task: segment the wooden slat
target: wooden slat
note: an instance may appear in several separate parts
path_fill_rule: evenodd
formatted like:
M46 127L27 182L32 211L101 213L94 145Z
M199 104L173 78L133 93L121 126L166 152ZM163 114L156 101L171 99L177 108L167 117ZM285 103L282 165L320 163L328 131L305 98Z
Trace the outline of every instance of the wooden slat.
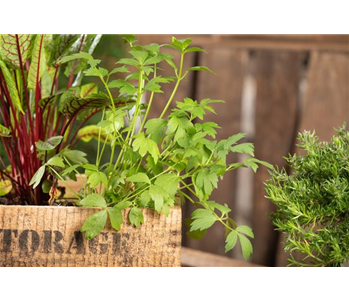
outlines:
M255 154L257 158L268 162L281 168L285 166L283 156L287 156L292 146L296 125L300 78L302 69L302 62L304 58L304 53L300 53L285 51L256 51L254 72L257 88L256 103L255 138L254 142L255 148ZM264 181L270 177L266 167L261 167L254 178L254 186L253 229L255 233L255 237L253 241L254 249L254 253L252 259L254 263L273 266L278 233L274 229L270 218L267 214L273 211L274 207L269 199L265 199L264 185Z
M198 72L196 100L200 100L205 98L222 99L226 101L225 105L221 103L213 105L218 115L208 114L204 121L212 121L217 123L223 128L218 130L218 139L226 138L240 131L240 121L241 101L243 80L245 74L248 55L247 51L238 51L220 47L207 47L208 54L202 54L200 57L199 65L207 66L217 73L216 76L206 72ZM218 254L224 254L224 230L220 224L216 224L208 232L206 237L199 241L188 239L184 239L184 245L193 248ZM219 189L213 192L211 199L221 203L227 203L231 208L234 204L234 194L235 172L225 174L223 181L219 181ZM189 217L192 210L192 204L186 212L186 217ZM237 159L236 155L231 155L228 160L231 161Z
M179 39L190 37L199 45L205 47L214 44L221 47L227 47L249 49L256 49L263 50L261 49L278 50L306 51L323 50L330 51L349 52L349 35L248 35L245 34L241 35L174 35ZM168 43L172 36L173 35L152 35L161 43ZM153 37L150 35L145 35L149 40ZM138 38L143 38L143 36L139 34Z
M247 262L229 258L222 256L216 255L209 253L191 249L190 248L182 247L181 252L181 263L182 267L261 267L260 265L252 264Z
M324 141L330 140L334 134L333 128L339 128L345 121L349 124L349 95L348 91L349 87L349 61L348 54L320 52L312 52L310 60L310 64L308 72L308 79L302 111L299 131L308 130L315 130L320 139ZM279 250L277 256L277 266L283 266L287 264L288 253L284 253L282 244L283 240L281 236Z

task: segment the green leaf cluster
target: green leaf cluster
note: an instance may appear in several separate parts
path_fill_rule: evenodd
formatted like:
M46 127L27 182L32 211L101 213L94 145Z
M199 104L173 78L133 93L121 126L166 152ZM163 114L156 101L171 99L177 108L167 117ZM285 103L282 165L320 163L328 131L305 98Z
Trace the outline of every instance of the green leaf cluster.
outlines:
M290 261L291 265L304 266L338 266L348 262L349 255L349 136L345 123L337 132L330 142L321 142L314 132L305 131L298 136L300 150L299 154L290 155L285 159L291 170L290 174L283 170L275 168L271 169L271 177L266 183L266 195L276 206L276 212L271 214L273 222L277 229L284 234L286 240L284 250L290 252L291 256Z

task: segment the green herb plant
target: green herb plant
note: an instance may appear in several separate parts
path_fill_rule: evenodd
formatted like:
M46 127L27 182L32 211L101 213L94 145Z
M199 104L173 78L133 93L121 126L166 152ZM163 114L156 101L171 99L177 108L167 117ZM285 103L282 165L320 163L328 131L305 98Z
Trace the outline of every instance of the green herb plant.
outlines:
M280 171L275 168L271 171L271 177L266 183L266 190L267 196L276 206L277 210L271 216L276 228L286 236L285 251L290 251L291 256L289 260L291 265L302 266L339 266L348 262L349 256L349 134L345 125L337 130L338 135L333 137L330 142L320 142L315 133L305 132L299 135L299 148L303 150L302 154L295 154L285 158L292 171L289 176L284 169Z
M185 69L184 60L187 53L205 51L197 47L190 47L191 39L179 40L173 38L172 43L163 45L153 44L143 46L135 45L135 36L129 35L124 37L130 46L129 57L118 60L116 68L110 71L98 66L100 62L87 53L80 53L65 57L61 62L67 62L84 58L91 67L84 71L84 76L91 76L99 79L104 87L103 93L109 97L109 104L104 107L101 121L96 125L91 125L80 130L78 136L85 140L98 139L98 149L95 164L77 163L61 169L60 177L72 174L79 175L81 166L87 179L85 186L80 192L78 205L86 207L99 207L103 209L88 218L81 229L89 240L104 230L108 217L113 228L119 231L124 221L122 211L127 209L129 222L136 227L140 226L144 221L142 209L149 208L169 216L170 208L189 200L197 208L187 222L189 229L188 235L194 238L201 238L209 227L219 221L226 230L226 251L231 250L239 240L245 260L252 254L252 246L248 238L253 238L253 231L245 225L238 226L229 215L231 209L210 199L211 192L217 188L219 179L226 173L240 167L251 167L255 172L260 164L269 165L253 157L254 148L251 143L238 143L245 135L240 133L219 141L215 140L217 123L202 121L207 112L215 113L211 104L223 101L210 99L197 100L186 98L176 102L176 107L171 110L169 106L173 103L180 85L190 72L197 71L213 72L205 66L197 66ZM158 118L148 118L157 94L162 93L162 85L174 82L174 88ZM227 164L226 157L230 152L249 154L251 157L240 163ZM173 70L174 76L168 77L162 76L158 63L167 63ZM172 48L179 52L180 58L178 65L174 61L173 56L165 52L165 48ZM106 164L101 164L105 147L111 147L111 155ZM124 79L115 79L115 74L127 74ZM143 98L148 98L147 103L143 103Z

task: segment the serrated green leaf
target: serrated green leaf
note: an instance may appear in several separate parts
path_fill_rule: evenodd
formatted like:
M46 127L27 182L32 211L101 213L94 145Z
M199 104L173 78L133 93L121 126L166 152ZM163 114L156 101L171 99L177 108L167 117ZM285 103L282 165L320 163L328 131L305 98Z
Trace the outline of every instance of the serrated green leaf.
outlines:
M118 64L126 65L139 66L139 62L137 60L129 58L122 58L124 59L120 59L117 63Z
M131 206L132 204L131 202L127 201L124 201L117 203L115 207L116 208L120 210L123 210Z
M143 132L139 134L132 144L134 151L138 151L141 156L145 156L148 152L151 155L154 160L155 164L157 163L159 155L160 155L159 149L157 145L152 139L148 138L145 137Z
M245 225L241 225L236 228L236 231L243 234L248 236L252 238L254 238L254 235L251 228Z
M88 163L88 160L85 158L87 154L81 151L77 150L66 150L61 154L72 162L77 164L84 163Z
M134 207L130 210L129 217L128 215L130 223L134 226L137 227L139 227L141 223L142 225L144 222L144 218L143 214L141 210L135 207Z
M33 189L34 189L39 185L42 178L45 172L45 165L44 165L40 167L36 172L32 178L29 184L29 185L33 185Z
M47 141L43 142L44 141L37 141L35 144L37 149L43 151L49 151L54 149L60 144L63 139L63 137L61 136L50 137Z
M226 239L225 252L226 253L235 247L235 246L237 242L238 237L238 233L234 230L232 230L228 235Z
M153 201L154 201L154 205L155 209L158 213L160 213L164 204L164 200L169 196L166 190L165 191L162 187L155 185L151 185L149 189L149 194Z
M140 195L139 201L141 202L139 202L141 207L145 208L147 207L149 202L150 202L151 198L148 190L144 192Z
M120 67L114 68L111 72L110 70L109 75L111 75L117 73L130 73L130 71L126 68L128 67L122 66L124 67Z
M90 188L93 188L97 187L99 184L103 184L106 188L108 184L108 180L107 176L103 173L98 171L97 172L93 172L89 175L87 183L92 187Z
M254 156L254 145L251 143L244 143L231 147L231 151L235 153L243 153L248 154L252 156Z
M103 196L99 194L89 194L79 202L79 205L86 207L107 207L107 204Z
M191 231L200 230L200 231L205 230L211 227L217 220L216 216L210 211L205 209L197 209L192 213L192 217L193 221L191 224Z
M98 235L104 228L106 224L107 220L107 210L102 210L90 216L84 223L80 231L85 233L86 240L87 239L91 239Z
M135 35L133 34L126 34L122 35L122 37L124 40L126 42L130 44L133 44L136 40Z
M128 180L134 183L143 183L141 182L150 184L150 181L148 176L144 173L138 173L134 175L133 175L128 178Z
M62 176L65 176L69 174L75 170L79 167L81 166L79 165L74 165L72 166L71 166L67 168L62 172Z
M151 139L158 143L161 141L164 135L166 126L167 125L167 121L163 119L151 119L147 121L145 125L147 135L149 135Z
M207 201L206 204L212 209L217 209L223 214L229 214L227 213L231 212L231 210L228 206L217 203L213 201Z
M247 238L243 235L242 234L238 234L243 255L245 260L248 260L250 256L253 252L253 248L251 243L248 238Z
M193 231L190 231L186 232L186 235L190 238L192 238L196 240L200 240L201 239L206 235L207 231L208 230L201 230L203 231L197 230ZM185 219L185 225L189 228L190 228L193 221L192 219Z
M109 214L110 221L113 228L118 231L121 229L121 225L123 222L123 216L121 212L117 207L112 207L114 208L109 208L107 209Z
M130 50L129 52L133 57L137 59L140 64L143 64L148 56L148 52L146 51L142 51Z
M174 196L179 187L179 178L176 174L170 173L172 174L165 174L161 175L155 180L155 184L165 190L170 196Z
M65 165L63 161L63 158L58 156L54 156L48 160L46 164L52 166L57 166L63 168L65 167Z

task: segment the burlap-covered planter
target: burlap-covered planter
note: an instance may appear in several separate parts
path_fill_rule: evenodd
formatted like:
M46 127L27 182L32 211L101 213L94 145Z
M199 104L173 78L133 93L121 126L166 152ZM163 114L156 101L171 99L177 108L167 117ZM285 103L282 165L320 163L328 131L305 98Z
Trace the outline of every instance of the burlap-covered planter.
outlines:
M92 208L48 206L0 206L0 266L55 267L109 266L114 267L124 266L167 267L180 266L181 230L181 212L180 208L171 209L169 216L160 215L152 210L143 210L145 223L136 229L126 221L122 226L121 231L117 232L108 225L98 236L91 240L86 240L80 230L81 226L89 216L99 210ZM124 220L127 220L128 210L124 210Z

